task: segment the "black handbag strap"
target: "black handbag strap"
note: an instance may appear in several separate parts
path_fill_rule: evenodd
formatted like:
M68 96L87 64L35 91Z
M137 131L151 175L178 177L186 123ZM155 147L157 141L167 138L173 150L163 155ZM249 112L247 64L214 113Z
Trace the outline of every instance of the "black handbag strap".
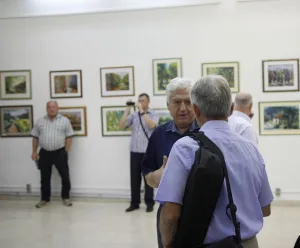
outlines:
M144 133L148 141L149 141L149 138L147 132L146 132L144 127L142 123L141 116L141 115L138 111L139 120L142 127Z
M227 216L231 219L235 228L236 238L237 245L241 243L240 227L240 223L237 220L236 216L237 208L235 204L234 204L230 183L228 173L226 166L225 160L222 152L217 145L208 138L203 132L198 132L200 133L194 133L194 134L200 142L203 145L207 147L220 158L224 166L224 172L227 189L227 192L229 203L226 208L226 212ZM228 214L228 209L231 211L232 220Z

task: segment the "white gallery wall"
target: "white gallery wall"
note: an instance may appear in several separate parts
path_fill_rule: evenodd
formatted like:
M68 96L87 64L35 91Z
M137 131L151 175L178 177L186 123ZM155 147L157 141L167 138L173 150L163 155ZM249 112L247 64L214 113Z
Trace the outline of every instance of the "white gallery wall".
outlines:
M34 122L46 113L45 103L50 99L49 70L68 70L81 69L83 78L83 97L75 99L57 99L60 107L75 106L87 106L88 137L74 137L69 157L73 195L95 195L128 197L130 193L129 168L129 147L130 137L102 137L100 111L101 106L113 106L124 105L128 97L100 98L100 67L134 65L136 96L128 99L136 100L138 94L145 92L151 94L151 108L164 108L166 100L164 96L153 96L152 69L152 59L182 57L183 75L196 80L201 76L201 63L235 61L240 62L240 91L248 91L253 94L255 115L253 121L255 129L259 133L258 101L282 101L300 100L300 93L262 93L262 60L300 58L300 0L238 2L231 0L227 0L218 5L210 5L174 8L61 16L6 19L0 19L0 70L15 70L30 69L32 73L32 100L0 101L0 105L33 105ZM259 147L265 159L270 182L273 189L281 187L282 193L279 198L285 200L300 199L300 161L299 157L300 135L283 135L279 136L259 136ZM0 138L0 192L26 193L26 184L31 184L34 193L39 193L40 182L39 172L31 158L31 138ZM57 194L60 190L60 180L54 168L52 191Z

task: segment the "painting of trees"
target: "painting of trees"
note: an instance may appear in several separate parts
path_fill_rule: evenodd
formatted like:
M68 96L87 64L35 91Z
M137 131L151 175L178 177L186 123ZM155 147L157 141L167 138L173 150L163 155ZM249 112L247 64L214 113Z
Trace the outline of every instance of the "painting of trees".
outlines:
M228 82L231 88L233 88L235 86L234 73L234 67L210 67L208 68L207 69L207 75L220 75L224 77Z
M269 65L268 68L268 80L269 86L293 86L294 84L294 66L291 64L282 64L280 65Z
M172 62L174 63L158 63L157 65L158 83L158 89L161 90L165 90L167 85L172 79L177 77L178 75L178 63L176 62Z
M120 72L116 73L106 73L106 90L109 91L116 91L129 90L129 74L125 72L124 73Z
M121 129L120 126L120 121L124 113L124 110L114 110L110 111L107 111L106 114L106 123L107 131L124 131L124 129ZM125 131L129 131L131 129L127 128L126 127Z

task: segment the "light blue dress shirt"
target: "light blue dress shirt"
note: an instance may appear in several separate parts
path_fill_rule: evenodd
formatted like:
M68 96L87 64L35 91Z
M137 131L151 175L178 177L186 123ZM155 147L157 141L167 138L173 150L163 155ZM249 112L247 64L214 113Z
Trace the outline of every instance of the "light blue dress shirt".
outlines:
M263 223L263 217L261 208L265 207L271 203L273 199L273 195L269 183L263 159L255 144L236 133L230 129L227 121L209 121L202 126L200 130L216 144L220 148L224 155L231 185L234 202L237 206L237 218L241 225L241 236L242 240L250 238L257 234L262 229ZM155 200L161 203L170 202L182 205L185 188L188 176L195 159L195 152L200 148L196 141L189 137L183 137L174 144L170 153L167 164L160 183ZM212 243L231 235L235 235L234 227L231 221L226 214L226 208L228 201L226 186L224 181L223 187L205 240L205 244Z

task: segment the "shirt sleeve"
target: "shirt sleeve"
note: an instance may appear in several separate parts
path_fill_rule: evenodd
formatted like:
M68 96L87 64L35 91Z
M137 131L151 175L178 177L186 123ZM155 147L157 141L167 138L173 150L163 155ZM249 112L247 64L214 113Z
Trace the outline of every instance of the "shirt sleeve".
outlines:
M159 165L157 164L156 155L156 145L157 139L159 136L159 132L155 132L154 130L154 132L150 137L145 154L143 159L142 170L143 175L147 175L147 174L156 170L160 168L161 165ZM163 159L162 160L163 162Z
M263 165L262 178L262 183L261 190L259 196L259 201L262 208L267 206L268 205L272 202L274 198L273 195L269 182L267 174L265 167L265 165Z
M132 113L128 116L127 121L126 123L129 128L131 125L132 125L134 116L134 113Z
M69 119L67 119L66 122L67 123L66 126L66 138L68 138L74 136L74 133L73 128L71 124Z
M183 198L186 185L190 169L194 163L195 153L184 137L174 144L172 148L159 186L158 189L155 200L162 204L166 202L170 202L175 203L182 205L183 203Z
M36 137L34 138L39 138L40 133L39 130L39 122L38 120L32 129L31 132L31 136Z
M159 122L159 115L155 112L153 112L153 115L151 119L155 122L156 126L156 128Z
M251 141L255 144L258 144L258 141L255 131L254 131L252 126L249 126L249 128L248 126L242 134L242 136Z

